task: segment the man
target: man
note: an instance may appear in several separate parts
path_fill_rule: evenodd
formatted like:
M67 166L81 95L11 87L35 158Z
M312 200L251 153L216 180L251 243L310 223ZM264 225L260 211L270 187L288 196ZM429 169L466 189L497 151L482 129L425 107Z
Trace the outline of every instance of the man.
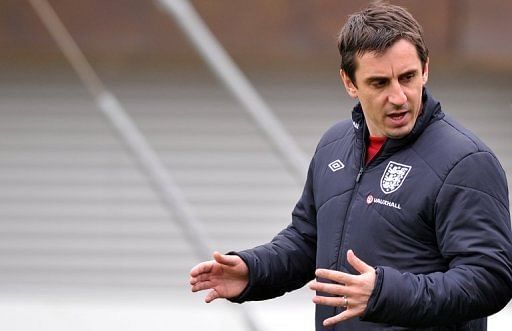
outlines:
M352 113L352 121L340 122L327 131L321 139L311 162L304 191L292 214L292 223L269 243L249 250L222 255L215 251L214 260L202 263L191 269L192 292L207 289L206 303L218 298L226 298L234 302L269 299L300 287L317 276L308 286L316 292L316 330L486 330L486 317L502 309L512 297L512 251L508 191L505 174L494 154L474 135L442 112L440 104L425 90L429 69L428 51L424 43L421 27L404 8L378 2L351 16L340 33L341 79L349 95L359 101Z

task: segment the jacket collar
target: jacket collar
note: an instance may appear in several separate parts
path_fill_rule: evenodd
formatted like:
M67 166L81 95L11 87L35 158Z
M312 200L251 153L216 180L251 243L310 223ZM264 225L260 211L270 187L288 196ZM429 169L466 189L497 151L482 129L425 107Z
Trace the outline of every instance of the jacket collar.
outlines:
M432 97L429 91L425 88L423 88L422 97L422 112L418 117L414 126L410 133L405 137L398 139L389 138L386 142L378 156L374 161L386 157L391 154L412 143L417 139L430 124L444 117L440 103ZM366 142L369 134L366 126L366 122L364 116L360 103L358 103L354 108L352 112L352 117L354 129L356 137L356 144L362 151L366 151Z

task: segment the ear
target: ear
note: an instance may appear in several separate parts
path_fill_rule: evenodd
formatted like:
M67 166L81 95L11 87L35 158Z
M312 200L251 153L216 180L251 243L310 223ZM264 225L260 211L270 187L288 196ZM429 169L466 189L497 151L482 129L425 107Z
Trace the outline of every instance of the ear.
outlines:
M358 98L357 91L358 93L357 88L350 78L346 73L346 72L341 69L339 72L340 76L346 90L350 97L354 98Z
M425 85L426 84L428 80L429 66L429 58L427 58L427 60L424 66L422 75L423 81L423 85Z

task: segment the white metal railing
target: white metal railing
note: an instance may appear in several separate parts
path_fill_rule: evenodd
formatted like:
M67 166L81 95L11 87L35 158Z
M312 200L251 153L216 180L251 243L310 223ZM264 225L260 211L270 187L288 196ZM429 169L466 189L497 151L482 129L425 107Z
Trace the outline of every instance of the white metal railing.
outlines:
M287 166L300 186L303 184L306 176L308 160L296 142L281 124L279 120L243 73L237 66L205 24L188 0L156 0L161 7L174 18L195 48L217 77L244 107L252 117L269 140L272 145L285 162Z
M210 259L213 246L200 221L196 216L181 190L167 170L161 160L118 100L104 85L47 0L28 0L66 58L70 63L84 85L91 94L98 107L115 129L139 163L144 172L148 174L153 187L166 208L173 214L177 215L177 220L185 232L199 260ZM237 306L249 330L254 331L260 330L247 306Z

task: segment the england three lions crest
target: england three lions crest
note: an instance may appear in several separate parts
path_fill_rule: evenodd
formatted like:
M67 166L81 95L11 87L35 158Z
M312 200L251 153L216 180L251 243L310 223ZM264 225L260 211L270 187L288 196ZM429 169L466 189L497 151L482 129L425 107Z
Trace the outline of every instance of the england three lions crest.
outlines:
M380 185L381 190L386 194L389 194L398 190L404 181L410 171L412 167L411 166L398 163L390 161L387 166L381 178Z

